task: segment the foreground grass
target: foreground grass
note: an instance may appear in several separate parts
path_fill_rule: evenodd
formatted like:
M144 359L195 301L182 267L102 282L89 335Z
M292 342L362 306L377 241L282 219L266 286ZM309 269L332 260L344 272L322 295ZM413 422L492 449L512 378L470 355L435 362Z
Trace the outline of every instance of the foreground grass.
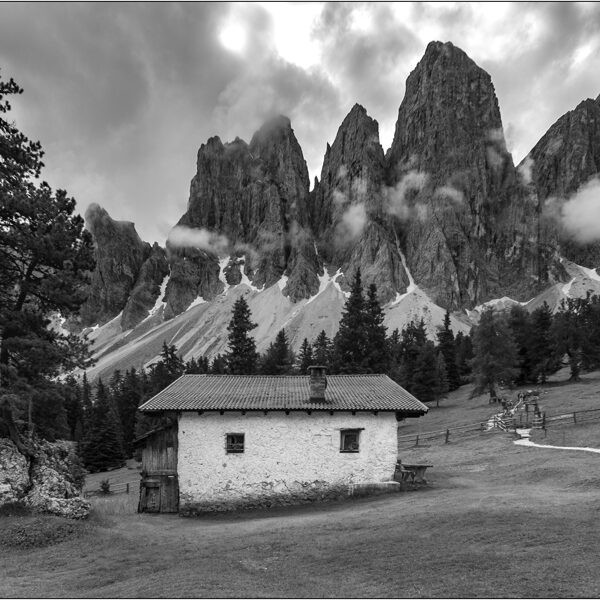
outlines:
M600 559L597 554L599 482L589 475L596 471L597 455L517 447L506 434L491 434L484 439L413 450L413 459L433 462L429 487L413 492L329 504L190 519L167 515L103 514L87 534L46 548L16 549L0 556L1 595L17 597L346 597L592 597L600 595Z
M52 545L0 549L1 597L438 597L598 597L600 593L600 559L597 550L599 532L600 478L596 453L516 447L512 435L490 432L465 440L404 450L403 461L433 463L428 473L429 485L417 491L336 503L188 519L172 515L138 515L136 494L92 498L94 513L86 528L62 539L57 533ZM600 389L600 373L586 375L582 384L551 383L542 399L544 408L555 413L590 408ZM479 415L483 421L498 408L487 404L486 398L468 399L469 390L458 390L441 409L433 408L423 420L424 431ZM563 431L551 429L544 443L553 444L551 435L564 436L564 445L584 446L599 438L600 425L564 426ZM15 526L15 517L0 517L0 534ZM118 476L129 477L126 469Z

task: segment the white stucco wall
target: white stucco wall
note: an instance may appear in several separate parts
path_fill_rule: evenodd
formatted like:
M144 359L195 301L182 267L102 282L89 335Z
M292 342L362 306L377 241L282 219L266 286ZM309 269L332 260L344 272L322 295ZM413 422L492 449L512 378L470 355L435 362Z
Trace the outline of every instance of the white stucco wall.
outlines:
M222 505L267 504L270 498L275 501L298 500L326 497L329 493L346 489L348 484L386 481L392 478L397 457L397 422L394 413L330 413L282 412L270 411L266 415L262 412L226 413L211 412L202 414L182 412L179 423L178 467L181 509L191 506L213 510L227 507ZM360 451L356 453L340 453L340 429L363 429L360 434ZM245 448L242 454L227 454L225 447L227 433L245 433Z

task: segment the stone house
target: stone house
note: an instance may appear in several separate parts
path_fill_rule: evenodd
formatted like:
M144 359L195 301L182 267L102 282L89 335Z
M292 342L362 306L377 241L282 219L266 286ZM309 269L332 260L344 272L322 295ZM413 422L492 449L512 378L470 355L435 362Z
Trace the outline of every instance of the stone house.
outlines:
M425 415L427 407L385 375L342 375L326 376L324 367L310 367L310 376L264 376L184 375L139 408L147 414L172 416L173 425L150 433L137 442L142 448L142 483L140 497L140 511L179 512L188 514L245 507L298 503L347 495L349 486L392 480L397 458L397 429L399 420Z

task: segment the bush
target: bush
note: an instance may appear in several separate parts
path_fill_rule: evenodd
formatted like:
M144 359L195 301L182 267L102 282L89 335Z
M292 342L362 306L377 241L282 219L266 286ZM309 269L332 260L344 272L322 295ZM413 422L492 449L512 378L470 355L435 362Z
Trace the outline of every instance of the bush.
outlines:
M11 502L0 505L0 517L14 517L25 516L30 515L32 511L31 508L19 502Z
M100 481L99 487L100 491L102 494L107 495L111 493L110 488L110 483L108 479L105 479Z
M68 539L81 536L87 528L85 524L51 516L41 516L37 517L18 517L4 522L0 539L0 546L25 549L32 548L40 548L59 543Z

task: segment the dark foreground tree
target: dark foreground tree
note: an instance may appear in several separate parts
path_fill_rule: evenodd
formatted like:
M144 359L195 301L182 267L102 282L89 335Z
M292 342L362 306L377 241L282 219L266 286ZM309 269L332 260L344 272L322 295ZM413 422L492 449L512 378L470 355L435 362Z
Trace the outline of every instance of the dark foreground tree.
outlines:
M34 181L40 175L42 152L39 142L32 142L3 116L11 109L7 97L23 92L12 79L7 82L0 79L0 435L9 435L23 454L32 452L26 439L32 434L35 415L42 419L47 411L33 409L34 397L43 402L44 395L48 399L49 382L62 371L85 365L88 355L85 343L79 338L50 327L52 318L67 317L76 313L86 297L89 272L94 268L91 237L84 229L83 218L74 213L76 202L60 189L55 194L46 183L38 184Z

